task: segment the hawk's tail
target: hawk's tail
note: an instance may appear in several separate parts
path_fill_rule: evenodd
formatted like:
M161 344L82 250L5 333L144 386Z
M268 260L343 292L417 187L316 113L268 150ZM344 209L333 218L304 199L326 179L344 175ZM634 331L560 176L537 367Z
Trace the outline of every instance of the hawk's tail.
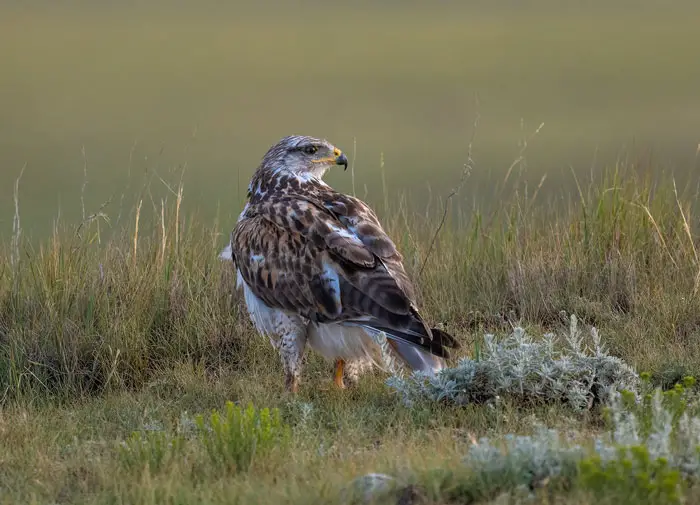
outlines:
M368 323L366 327L376 332L385 332L389 346L401 360L413 370L417 370L432 374L446 367L446 359L450 357L449 348L457 349L461 346L451 335L444 331L436 328L430 329L432 340L417 324L413 329L401 330Z
M445 359L430 353L418 347L408 344L404 341L391 339L389 335L388 344L399 358L413 371L421 371L433 375L447 366Z

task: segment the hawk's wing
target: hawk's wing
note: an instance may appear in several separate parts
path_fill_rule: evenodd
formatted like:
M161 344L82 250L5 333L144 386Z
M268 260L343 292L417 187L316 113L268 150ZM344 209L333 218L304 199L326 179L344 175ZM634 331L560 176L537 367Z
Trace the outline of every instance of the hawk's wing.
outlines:
M232 249L236 264L252 292L269 306L297 313L315 322L356 322L387 333L442 356L448 355L443 345L454 346L455 342L448 334L427 328L415 306L413 288L403 267L401 256L369 207L355 198L329 191L311 195L282 195L251 207L245 218L238 222L232 234Z

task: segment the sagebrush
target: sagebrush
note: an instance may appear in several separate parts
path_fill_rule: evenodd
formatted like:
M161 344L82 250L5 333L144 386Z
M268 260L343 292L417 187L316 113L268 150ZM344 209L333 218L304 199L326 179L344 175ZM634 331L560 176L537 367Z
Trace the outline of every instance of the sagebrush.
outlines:
M457 404L482 403L501 397L509 397L523 403L540 403L558 402L565 403L578 410L590 408L597 403L607 403L613 392L625 390L637 391L639 379L635 371L620 359L607 353L595 328L591 329L591 348L589 352L578 327L576 315L572 315L569 334L565 338L566 347L559 349L554 333L547 333L538 342L529 336L523 328L517 327L505 338L498 342L492 333L485 336L483 349L476 358L462 358L456 367L444 369L432 377L420 372L414 372L409 377L393 376L387 383L400 394L408 404L421 400L453 402Z

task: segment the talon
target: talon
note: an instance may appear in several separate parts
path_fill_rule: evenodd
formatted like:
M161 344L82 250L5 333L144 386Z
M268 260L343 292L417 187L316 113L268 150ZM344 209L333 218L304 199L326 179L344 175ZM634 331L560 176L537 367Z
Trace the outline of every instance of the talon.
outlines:
M336 369L335 367L334 381L336 385L339 389L345 389L345 386L343 378L344 370L344 366L345 362L341 359L337 359L335 365Z

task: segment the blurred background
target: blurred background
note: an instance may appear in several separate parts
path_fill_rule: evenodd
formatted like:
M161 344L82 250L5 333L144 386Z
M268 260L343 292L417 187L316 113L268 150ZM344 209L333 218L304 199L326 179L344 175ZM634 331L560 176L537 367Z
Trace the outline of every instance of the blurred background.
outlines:
M184 168L185 208L208 218L218 212L227 231L241 208L248 179L268 147L286 134L323 136L345 151L354 165L354 192L374 204L383 200L383 182L391 195L405 194L417 211L445 196L460 178L477 116L479 120L473 147L474 170L455 202L459 206L498 205L489 188L501 181L514 160L523 152L527 160L516 167L522 179L536 186L546 173L541 197L555 201L575 189L573 173L583 177L628 158L681 177L697 170L700 133L700 3L695 0L576 1L570 0L406 1L358 2L285 1L225 2L212 0L131 2L3 1L0 5L0 237L12 233L13 183L26 163L20 190L20 208L25 236L45 236L58 212L67 220L80 220L82 187L88 213L112 198L105 212L114 213L123 193L131 199L148 179L156 185L179 178ZM353 191L351 172L334 171L326 180L341 191Z

